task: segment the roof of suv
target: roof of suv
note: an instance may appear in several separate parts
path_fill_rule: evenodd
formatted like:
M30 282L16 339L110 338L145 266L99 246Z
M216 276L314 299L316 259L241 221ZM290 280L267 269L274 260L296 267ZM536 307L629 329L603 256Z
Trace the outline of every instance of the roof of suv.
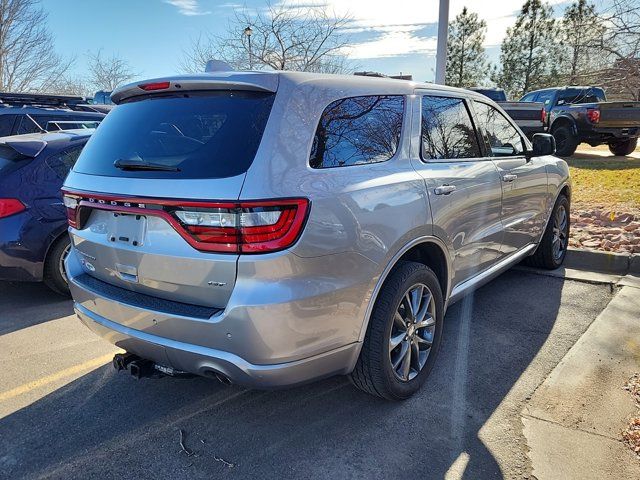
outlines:
M19 149L20 153L31 156L35 156L41 152L46 146L60 147L64 148L67 143L75 141L85 140L92 135L95 129L77 129L71 130L41 133L34 133L19 135L0 137L0 144L12 144L12 146L19 145L23 147Z
M114 91L111 98L117 104L129 98L160 91L164 92L192 90L227 89L231 88L236 89L269 92L277 92L280 83L287 82L291 85L296 86L331 88L345 90L345 96L357 94L359 91L370 92L372 88L379 87L380 93L397 94L412 94L416 88L427 88L431 90L440 90L469 95L470 91L453 87L390 78L354 75L343 75L285 71L231 71L193 74L158 78L137 82L122 86ZM143 86L166 83L171 85L167 88L144 90Z

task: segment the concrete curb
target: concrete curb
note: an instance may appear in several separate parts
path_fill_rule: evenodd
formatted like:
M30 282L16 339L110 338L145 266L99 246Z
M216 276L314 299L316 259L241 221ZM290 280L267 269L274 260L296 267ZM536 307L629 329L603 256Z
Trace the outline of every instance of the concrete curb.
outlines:
M579 270L587 270L621 275L632 274L640 274L640 255L624 253L616 253L570 248L567 252L564 264L564 267Z

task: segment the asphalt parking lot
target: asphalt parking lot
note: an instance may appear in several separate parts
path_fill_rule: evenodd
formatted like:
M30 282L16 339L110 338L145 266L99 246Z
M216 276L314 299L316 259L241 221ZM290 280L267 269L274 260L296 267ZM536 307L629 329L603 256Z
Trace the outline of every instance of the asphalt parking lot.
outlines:
M345 378L335 378L290 390L264 392L224 386L208 379L134 379L106 364L115 349L91 334L72 314L71 304L40 286L0 283L0 439L0 470L4 478L465 478L523 478L530 470L520 413L524 403L616 293L612 286L589 284L512 270L450 308L446 317L444 337L439 359L427 385L418 395L400 404L375 399L353 388ZM193 455L187 455L180 446L180 430L184 435L184 446Z

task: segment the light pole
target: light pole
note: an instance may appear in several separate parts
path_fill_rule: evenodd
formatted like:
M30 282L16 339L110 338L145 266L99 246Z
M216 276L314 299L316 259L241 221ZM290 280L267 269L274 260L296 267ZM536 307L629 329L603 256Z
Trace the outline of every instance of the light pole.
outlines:
M247 37L248 41L248 47L249 65L249 69L252 70L252 57L251 44L251 40L252 30L250 26L248 26L244 29L243 34Z
M436 66L436 70L435 83L443 85L445 84L447 54L448 21L449 13L449 0L440 0L439 5L438 36L437 43Z

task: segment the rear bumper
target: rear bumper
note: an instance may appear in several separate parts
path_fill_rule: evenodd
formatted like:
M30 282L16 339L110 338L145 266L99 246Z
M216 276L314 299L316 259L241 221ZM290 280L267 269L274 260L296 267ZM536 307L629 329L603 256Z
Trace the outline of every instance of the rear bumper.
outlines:
M375 281L370 270L374 266L367 258L351 253L303 259L285 251L257 260L252 257L244 263L240 261L239 272L232 296L224 309L193 306L142 295L99 281L87 282L87 276L78 254L73 248L66 261L68 278L77 314L88 327L107 340L125 350L174 369L206 376L221 373L233 382L255 388L270 388L294 385L333 375L349 373L355 365L362 344L358 342L369 295ZM275 271L280 275L278 279L271 277Z
M94 332L120 348L156 363L199 375L213 377L218 373L223 374L234 383L253 388L274 388L292 386L338 374L345 374L356 361L361 344L355 343L315 356L291 362L265 365L255 365L236 355L224 351L177 341L161 337L120 325L96 314L76 302L74 308L81 321Z
M597 126L590 130L586 130L581 137L585 142L604 143L617 140L622 141L634 138L640 137L640 127L631 127L627 128L619 127L613 127L609 128L605 127L597 127Z

